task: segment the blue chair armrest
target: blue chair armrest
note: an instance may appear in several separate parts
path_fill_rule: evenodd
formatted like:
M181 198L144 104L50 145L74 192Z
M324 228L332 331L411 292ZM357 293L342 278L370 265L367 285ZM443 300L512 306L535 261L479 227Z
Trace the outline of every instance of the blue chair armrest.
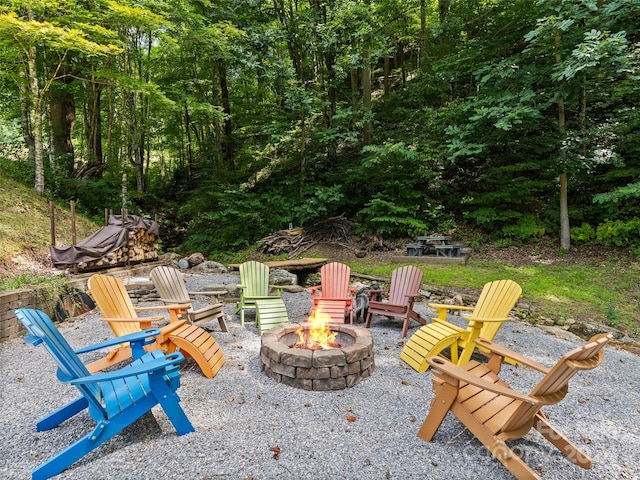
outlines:
M160 330L156 328L149 329L114 338L75 350L76 354L88 353L89 352L125 343L131 343L132 352L144 354L143 346L148 345L156 341L155 337L160 334ZM134 355L134 359L140 357L135 355Z
M173 367L179 365L184 360L184 356L179 352L174 353L156 358L152 360L138 363L134 363L121 369L114 371L96 374L71 380L66 383L73 385L88 384L100 382L106 382L157 371L164 371L169 367Z

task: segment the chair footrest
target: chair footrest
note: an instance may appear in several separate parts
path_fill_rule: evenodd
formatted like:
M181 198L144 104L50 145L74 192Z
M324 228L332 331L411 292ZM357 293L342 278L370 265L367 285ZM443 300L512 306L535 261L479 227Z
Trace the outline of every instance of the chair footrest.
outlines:
M282 298L278 297L274 297L268 299L256 300L255 304L256 310L256 325L260 336L267 330L277 326L287 324L289 320L287 310Z
M437 355L445 348L453 346L460 337L460 333L444 324L436 322L432 322L420 328L409 338L400 354L400 358L417 371L422 372L426 371L430 365L425 361L429 357Z
M187 357L192 357L196 362L206 377L213 378L226 361L224 354L218 343L212 335L200 327L193 325L184 325L183 327L175 331L170 335L170 339L179 347L181 352Z

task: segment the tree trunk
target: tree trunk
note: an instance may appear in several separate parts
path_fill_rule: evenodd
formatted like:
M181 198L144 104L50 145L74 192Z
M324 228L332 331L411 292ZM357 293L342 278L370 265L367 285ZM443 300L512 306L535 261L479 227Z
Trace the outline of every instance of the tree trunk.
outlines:
M34 150L35 172L35 183L34 187L37 194L44 195L45 188L44 165L43 125L42 114L42 100L40 97L40 93L37 69L37 53L35 45L31 45L27 51L28 59L28 71L32 100L34 119Z
M570 248L570 225L568 211L568 199L567 176L565 172L560 175L560 190L559 194L560 206L560 232L561 248L568 251ZM558 128L563 142L565 135L565 107L563 98L560 97L557 103L558 113ZM560 32L556 30L555 43L556 50L555 59L556 63L561 62L560 45ZM559 154L561 165L565 165L564 159L565 151L561 145Z
M32 129L31 116L29 97L29 88L21 82L19 86L20 92L20 110L21 114L20 123L22 136L28 149L28 158L31 162L35 162L35 141ZM28 74L23 69L20 74L28 80Z
M364 47L363 56L363 71L362 73L363 101L364 112L368 117L371 113L372 104L371 79L370 48L368 45ZM372 124L370 120L365 123L363 129L363 143L366 145L370 144L372 140Z
M102 85L94 81L87 81L87 90L88 96L86 104L85 127L85 135L87 147L87 162L90 167L103 164L102 137L101 104Z
M231 107L228 88L226 63L222 58L218 62L218 69L220 84L220 90L223 109L225 115L224 124L224 139L223 143L224 147L224 153L225 163L228 168L235 170L234 155L234 145L232 137L233 131L233 126L231 112Z
M75 103L73 95L65 88L65 84L71 83L70 67L64 64L61 68L53 83L49 93L49 120L51 128L50 137L50 154L55 164L58 168L63 167L63 171L69 176L72 174L74 167L74 149L71 138L72 130L76 120Z

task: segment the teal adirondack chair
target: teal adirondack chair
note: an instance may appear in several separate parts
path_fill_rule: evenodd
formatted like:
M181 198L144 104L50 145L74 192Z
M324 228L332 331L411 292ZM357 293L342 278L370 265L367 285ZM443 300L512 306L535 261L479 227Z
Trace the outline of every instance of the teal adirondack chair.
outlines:
M240 312L240 320L241 326L244 326L244 317L245 309L250 308L256 308L256 301L259 300L281 297L283 286L269 285L269 267L262 263L255 261L249 261L239 265L240 279L241 283L237 286L240 293L240 299L235 309L234 313ZM276 295L269 295L271 289L276 289Z
M17 317L27 329L26 341L35 346L42 344L54 359L58 367L57 376L60 381L75 386L82 396L44 417L37 424L37 431L49 430L86 409L97 425L85 436L32 471L32 479L47 479L60 473L91 451L111 438L157 405L161 405L179 435L195 431L180 405L176 391L180 384L179 364L185 358L178 351L167 355L158 350L147 353L143 346L154 342L159 330L154 328L119 337L74 351L45 313L31 309L20 309L15 312ZM122 369L91 375L77 355L127 342L131 344L134 361Z

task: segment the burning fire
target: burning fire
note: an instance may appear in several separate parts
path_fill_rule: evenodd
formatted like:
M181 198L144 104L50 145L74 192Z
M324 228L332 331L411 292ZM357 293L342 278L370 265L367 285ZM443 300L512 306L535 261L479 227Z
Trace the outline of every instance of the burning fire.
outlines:
M327 349L336 348L340 348L339 344L334 341L338 333L329 329L330 316L324 313L318 308L315 313L315 316L311 315L305 323L309 325L308 329L302 326L295 332L299 337L299 341L292 346L292 348L303 348L311 350Z

